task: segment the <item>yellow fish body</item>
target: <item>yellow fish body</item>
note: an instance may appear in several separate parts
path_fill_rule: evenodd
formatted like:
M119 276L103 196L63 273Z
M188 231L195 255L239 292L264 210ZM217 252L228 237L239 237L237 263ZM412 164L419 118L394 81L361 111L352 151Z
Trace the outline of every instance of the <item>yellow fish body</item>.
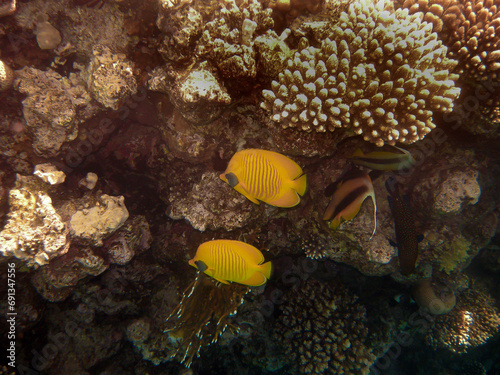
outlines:
M264 256L258 249L241 241L229 240L213 240L201 244L198 248L194 258L189 260L189 264L204 273L222 283L227 284L231 282L252 286L256 286L263 285L271 275L272 266L271 262L264 263Z
M251 201L257 204L262 201L271 205L281 207L292 207L296 205L300 202L300 197L304 195L307 187L307 180L300 166L287 157L278 153L270 151L257 149L247 149L235 153L231 159L225 172L219 177L226 182Z

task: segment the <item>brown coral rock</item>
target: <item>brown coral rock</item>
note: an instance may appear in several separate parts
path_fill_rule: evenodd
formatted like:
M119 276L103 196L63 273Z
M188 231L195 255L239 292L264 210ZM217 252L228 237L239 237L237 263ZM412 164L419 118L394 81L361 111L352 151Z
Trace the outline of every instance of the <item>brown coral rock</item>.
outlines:
M0 234L0 255L7 258L14 257L21 260L29 267L37 267L48 263L51 259L66 253L70 245L69 236L69 230L53 207L51 197L44 191L38 178L17 175L16 186L9 193L9 203L10 209L7 222Z
M208 229L215 230L222 228L228 231L243 227L250 221L259 216L255 210L255 205L249 204L245 197L237 193L233 193L231 188L226 187L215 172L206 172L201 178L199 182L194 185L191 191L173 191L169 198L171 205L168 213L171 218L176 220L184 218L196 229L200 231L204 231Z

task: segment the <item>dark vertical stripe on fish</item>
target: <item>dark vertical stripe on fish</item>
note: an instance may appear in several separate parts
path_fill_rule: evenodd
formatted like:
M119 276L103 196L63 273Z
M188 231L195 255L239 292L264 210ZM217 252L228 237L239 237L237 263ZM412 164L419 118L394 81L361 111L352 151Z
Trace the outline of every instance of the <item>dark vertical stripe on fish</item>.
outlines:
M342 199L337 206L331 218L331 219L335 218L338 214L342 212L358 198L363 195L365 195L368 191L369 190L367 186L363 185L358 187L353 190Z

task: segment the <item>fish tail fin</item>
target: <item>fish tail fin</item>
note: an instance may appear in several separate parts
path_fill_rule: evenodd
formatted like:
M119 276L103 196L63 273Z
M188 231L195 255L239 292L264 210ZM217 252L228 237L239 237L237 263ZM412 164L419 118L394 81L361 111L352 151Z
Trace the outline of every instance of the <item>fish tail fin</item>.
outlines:
M293 180L292 188L301 196L303 196L305 193L307 189L307 178L305 174L304 174L297 178L298 179Z
M363 151L359 148L352 154L351 158L357 157L361 157L365 155L364 154Z
M341 220L341 218L339 214L337 217L332 220L331 221L329 225L330 228L332 229L336 229L340 226Z
M260 265L260 270L259 270L268 280L271 276L272 272L272 263L273 262L269 261L265 263Z

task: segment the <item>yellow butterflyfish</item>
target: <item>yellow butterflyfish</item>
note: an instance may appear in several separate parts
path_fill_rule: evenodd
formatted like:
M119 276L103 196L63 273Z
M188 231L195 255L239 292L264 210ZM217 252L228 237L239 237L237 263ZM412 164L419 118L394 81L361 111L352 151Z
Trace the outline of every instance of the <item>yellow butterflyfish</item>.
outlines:
M252 286L256 286L263 285L269 279L272 269L271 261L264 263L264 255L256 248L243 242L234 240L213 240L201 244L198 248L194 258L189 260L189 264L204 273L218 281L225 284L232 282Z
M287 157L276 152L258 149L247 149L235 153L231 159L225 172L219 176L220 178L251 201L257 204L262 201L271 205L281 207L292 207L296 205L300 202L300 197L304 195L307 187L307 180L300 166Z

